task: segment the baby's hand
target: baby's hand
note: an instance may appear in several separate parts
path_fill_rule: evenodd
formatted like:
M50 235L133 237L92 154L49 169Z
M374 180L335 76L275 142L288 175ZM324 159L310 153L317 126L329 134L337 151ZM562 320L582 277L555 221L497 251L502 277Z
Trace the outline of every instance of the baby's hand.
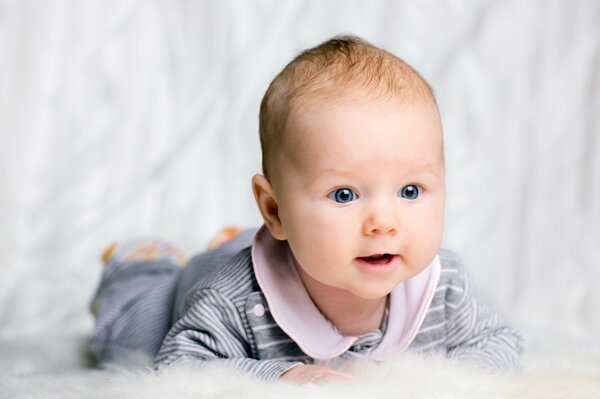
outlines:
M299 365L287 371L280 377L282 380L299 384L311 383L330 382L336 381L341 382L349 382L354 380L353 376L349 374L336 371L324 366L312 365Z

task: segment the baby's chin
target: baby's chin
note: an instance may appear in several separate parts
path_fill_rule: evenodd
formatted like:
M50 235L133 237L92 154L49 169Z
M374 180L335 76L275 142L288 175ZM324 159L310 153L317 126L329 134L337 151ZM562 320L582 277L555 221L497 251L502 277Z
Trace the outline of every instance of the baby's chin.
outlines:
M365 300L374 300L372 301L383 299L387 297L391 293L395 287L395 285L391 287L374 287L370 289L368 287L364 287L353 289L347 290L351 295Z

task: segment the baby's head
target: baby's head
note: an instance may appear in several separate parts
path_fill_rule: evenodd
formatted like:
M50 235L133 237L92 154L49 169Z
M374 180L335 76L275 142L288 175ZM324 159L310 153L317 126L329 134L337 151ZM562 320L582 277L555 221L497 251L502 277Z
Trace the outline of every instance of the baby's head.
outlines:
M431 88L419 74L401 59L358 38L352 37L337 37L300 54L277 75L264 96L260 111L260 133L264 174L253 177L254 193L264 221L274 238L287 241L305 285L321 290L369 299L385 297L398 283L420 273L433 259L440 248L444 213L444 159L442 134L437 105Z

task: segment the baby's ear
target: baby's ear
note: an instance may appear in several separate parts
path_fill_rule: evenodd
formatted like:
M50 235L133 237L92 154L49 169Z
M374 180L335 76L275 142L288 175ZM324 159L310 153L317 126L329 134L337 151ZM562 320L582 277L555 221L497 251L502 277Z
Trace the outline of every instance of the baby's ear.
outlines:
M252 177L252 185L253 191L257 205L265 223L274 238L280 240L285 240L286 238L279 215L279 211L278 204L272 185L263 175L258 174Z

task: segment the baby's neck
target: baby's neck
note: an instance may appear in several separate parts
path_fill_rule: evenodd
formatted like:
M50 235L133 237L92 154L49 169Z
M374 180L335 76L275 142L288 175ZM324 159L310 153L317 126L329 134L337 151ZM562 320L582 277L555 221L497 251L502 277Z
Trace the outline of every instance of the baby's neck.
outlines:
M299 274L313 302L324 316L345 336L358 336L381 327L384 317L387 300L387 295L381 298L369 299L361 298L350 293L350 292L326 286L313 279L300 268L298 268Z
M345 336L359 336L375 329L381 328L385 312L386 302L386 297L377 299L371 300L361 299L355 302L345 300L337 302L333 301L329 298L322 303L314 302L320 310L329 321Z

